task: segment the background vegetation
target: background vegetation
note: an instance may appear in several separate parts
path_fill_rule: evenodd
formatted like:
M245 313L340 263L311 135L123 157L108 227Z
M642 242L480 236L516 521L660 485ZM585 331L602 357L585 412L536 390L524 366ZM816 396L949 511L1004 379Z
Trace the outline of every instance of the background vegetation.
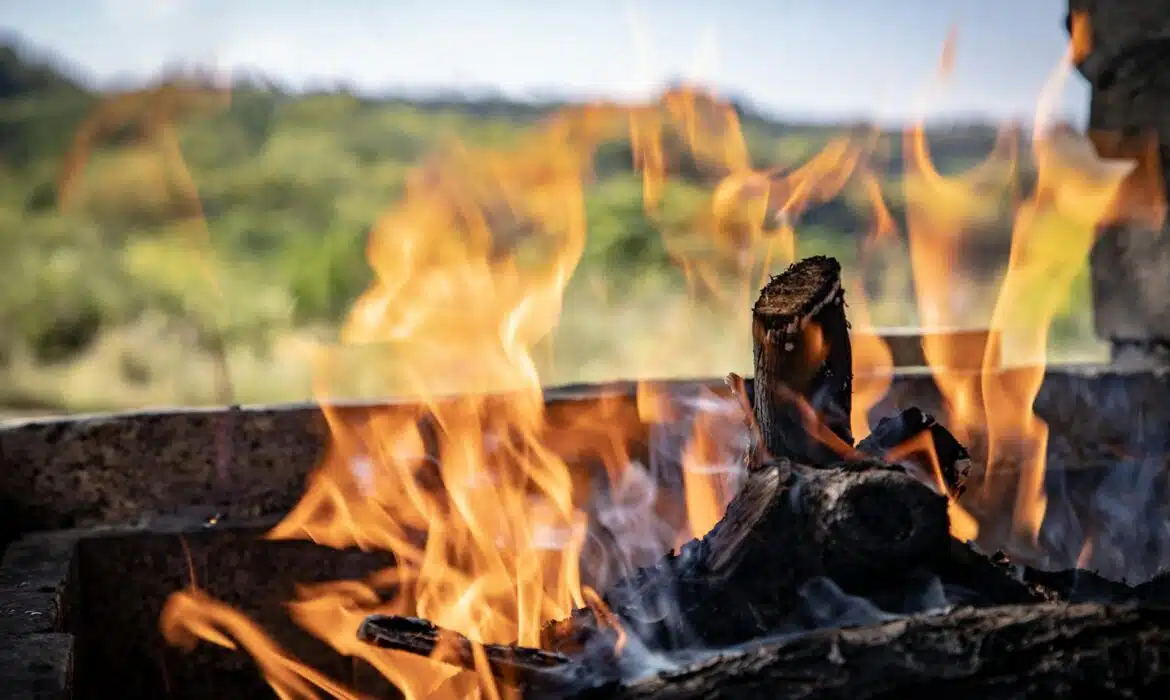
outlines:
M340 319L371 278L364 251L370 226L398 197L411 166L453 139L484 148L509 143L559 107L492 100L365 98L343 91L298 95L255 81L234 85L229 100L155 91L149 99L98 93L13 46L0 48L0 404L9 411L91 410L219 401L216 356L222 332L234 400L244 403L308 398L313 346L335 336ZM751 362L745 332L724 315L687 306L683 275L670 260L656 226L642 213L640 181L632 171L629 145L619 143L601 152L587 194L589 232L585 253L567 293L556 358L544 370L547 383L645 375L721 374ZM797 253L828 252L856 266L860 244L872 226L870 210L855 192L805 213L797 227ZM777 123L742 108L742 124L753 159L759 166L797 166L848 125ZM897 245L866 272L874 323L890 325L915 323L904 251ZM992 125L966 124L931 130L934 161L943 172L963 171L986 156L996 136ZM1062 356L1095 352L1083 277L1053 331ZM903 230L901 134L881 135L882 178L900 236ZM710 198L710 184L684 174L668 190L666 217L681 221ZM1005 236L988 234L982 255L973 257L972 276L991 284L1006 258ZM163 112L177 118L176 142L199 194L193 199L152 116ZM68 160L87 119L102 121L84 165ZM646 350L671 335L678 350L668 361ZM193 216L206 216L206 235Z

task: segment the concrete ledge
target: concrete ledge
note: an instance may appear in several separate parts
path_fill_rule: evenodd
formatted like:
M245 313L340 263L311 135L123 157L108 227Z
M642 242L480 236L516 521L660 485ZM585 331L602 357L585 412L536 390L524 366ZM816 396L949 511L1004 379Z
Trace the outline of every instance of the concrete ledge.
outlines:
M118 697L236 697L266 693L266 685L247 655L206 645L189 654L169 646L161 637L157 620L169 595L189 585L192 566L199 586L214 597L238 607L282 645L310 664L343 679L354 672L352 659L342 657L294 625L284 604L295 597L296 586L305 583L363 578L393 562L389 554L327 548L307 541L271 541L262 537L274 520L218 521L212 526L199 518L176 516L134 526L108 526L28 535L11 544L0 568L0 698L34 698L105 697L112 688Z
M9 546L0 564L0 697L45 700L71 697L75 639L68 629L76 604L75 576L78 533L44 533L29 536Z
M76 607L73 592L76 570L76 552L80 533L68 532L31 534L8 547L0 561L0 635L66 631L70 623L70 615Z
M50 633L14 638L0 637L0 695L8 700L67 700L71 697L74 639L70 634Z
M0 545L23 532L115 523L132 523L164 513L184 514L200 509L230 517L250 518L287 512L301 495L306 477L318 464L328 437L319 407L301 404L227 409L158 411L27 421L0 429ZM1129 413L1170 422L1170 371L1119 372L1109 367L1057 367L1048 370L1037 406L1057 437L1069 431L1087 436L1132 431L1125 421ZM578 385L548 389L545 396L552 424L599 401L637 425L636 383L621 382L601 385ZM937 413L939 394L928 372L900 369L894 376L887 396L873 411L879 417L912 403ZM338 419L354 425L393 413L419 414L419 407L408 401L338 405ZM682 396L702 389L725 392L722 378L649 382L659 390ZM224 434L233 448L228 483L216 479L217 439Z

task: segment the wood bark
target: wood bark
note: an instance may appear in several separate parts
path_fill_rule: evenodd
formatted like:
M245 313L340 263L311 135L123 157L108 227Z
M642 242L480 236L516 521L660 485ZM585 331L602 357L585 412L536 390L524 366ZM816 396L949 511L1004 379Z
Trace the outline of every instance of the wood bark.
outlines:
M847 455L853 443L850 426L852 390L852 356L838 261L819 255L796 263L766 284L753 308L754 412L768 456L790 458L799 463L818 466L832 464Z
M580 693L577 698L611 698L615 700L729 700L753 698L840 700L892 700L912 697L945 697L951 700L1062 698L1129 698L1166 697L1170 690L1170 608L1158 606L1078 604L1039 604L978 609L970 608L943 614L913 616L870 627L812 632L790 640L712 656L707 660L623 686L604 686Z
M920 478L931 480L937 479L944 490L954 498L958 498L963 492L972 464L969 453L950 432L930 415L915 407L911 407L892 417L883 418L866 438L857 445L858 451L875 458L911 465L916 468Z
M947 556L950 543L945 499L903 471L872 461L819 469L779 460L751 472L719 523L705 536L609 588L603 602L629 632L656 650L734 644L770 633L789 621L802 604L801 586L822 576L853 594L877 593L883 589L897 588L909 571L928 569ZM568 619L547 626L544 647L563 653L580 653L601 629L592 609L581 609Z

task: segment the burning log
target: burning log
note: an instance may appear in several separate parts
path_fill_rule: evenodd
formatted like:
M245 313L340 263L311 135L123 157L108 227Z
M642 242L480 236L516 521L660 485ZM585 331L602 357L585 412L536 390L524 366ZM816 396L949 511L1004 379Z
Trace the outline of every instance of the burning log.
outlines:
M947 491L959 493L970 461L965 450L945 429L922 411L908 411L884 423L856 450L849 430L850 350L839 264L831 258L814 257L795 264L768 282L754 308L756 378L749 412L756 446L749 458L752 470L723 517L707 535L611 587L603 600L622 625L653 650L736 644L783 629L807 606L806 587L812 582L828 580L845 595L862 595L871 600L897 598L922 579L936 579L939 572L980 602L1012 603L1038 599L1023 585L950 537L946 498L930 487L929 473L938 468ZM608 625L589 608L547 627L544 644L563 653L580 653ZM929 478L908 473L906 467L864 457L893 457L898 448L926 435L918 452L898 453ZM740 381L733 374L728 381L744 403L750 403Z
M752 472L718 524L703 538L611 587L603 601L628 629L651 648L671 649L703 644L730 645L774 632L792 619L802 603L801 588L811 580L825 578L852 592L878 593L882 588L899 586L907 572L944 558L949 544L946 500L904 472L873 461L820 469L781 461L769 463ZM547 627L544 645L563 653L581 652L604 628L591 609L582 609L568 619Z
M937 477L950 495L957 498L963 493L967 477L971 469L971 458L967 451L950 432L930 415L915 407L911 407L892 417L883 418L868 436L857 445L859 451L875 458L913 463L927 479L935 477L934 470L938 471Z
M862 628L817 631L788 640L711 656L707 661L660 673L622 687L605 687L579 694L579 698L604 697L625 700L669 700L755 698L837 698L853 700L898 697L906 691L946 691L951 698L1116 697L1161 697L1170 689L1170 607L1040 604L979 609L966 608L945 614L920 615Z
M826 465L838 461L853 443L850 426L852 391L852 357L839 263L833 258L817 256L796 263L767 283L753 308L754 410L764 449L774 457L787 457L806 465Z
M1000 688L1021 697L1030 689L1055 692L1090 671L1103 689L1170 682L1170 671L1159 665L1170 651L1170 609L1134 607L1170 586L1147 588L1144 595L1121 583L1093 600L1133 601L1127 606L1045 604L1074 591L1057 575L1021 580L1002 558L992 560L951 537L947 497L961 493L971 459L961 444L928 414L913 408L884 421L855 448L849 428L850 350L837 262L828 258L811 258L769 281L754 309L756 379L751 397L734 374L729 381L747 410L755 441L746 480L719 522L707 534L611 586L598 603L545 626L541 650L497 645L481 646L418 619L368 617L359 636L370 644L438 658L462 668L485 667L507 684L525 687L533 695L563 696L598 691L621 698L776 697L875 697L909 687L959 688L977 698ZM1121 641L1136 634L1152 651L1107 668ZM650 656L679 669L628 683ZM697 649L736 649L687 666L684 657ZM957 604L1004 607L937 612Z
M443 629L426 620L401 616L373 615L364 620L358 631L358 639L381 648L441 659L445 662L468 670L476 669L478 656L495 677L513 686L532 688L562 689L576 685L574 675L584 670L567 656L553 652L514 645L476 644L464 636L451 630Z
M822 630L767 639L717 652L701 652L657 658L657 674L635 673L636 680L623 683L613 658L570 657L526 647L483 645L483 656L490 670L504 683L525 689L527 697L619 698L633 700L687 700L691 698L873 698L930 687L959 693L958 698L1062 696L1071 690L1103 692L1103 697L1136 697L1170 688L1170 667L1163 661L1170 652L1170 607L1135 603L1057 603L949 610L898 618L869 626ZM375 616L367 620L358 636L382 647L431 656L443 641L454 640L454 651L442 658L468 670L476 668L469 640L416 619Z

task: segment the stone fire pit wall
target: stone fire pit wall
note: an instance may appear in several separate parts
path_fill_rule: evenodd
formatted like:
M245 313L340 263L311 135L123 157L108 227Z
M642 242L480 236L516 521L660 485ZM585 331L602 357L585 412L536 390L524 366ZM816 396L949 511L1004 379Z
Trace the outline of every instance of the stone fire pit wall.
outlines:
M1148 183L1140 201L1149 201L1149 194L1165 196L1170 190L1170 89L1170 4L1148 0L1069 0L1069 13L1086 12L1091 28L1091 51L1078 68L1091 87L1089 126L1101 157L1148 155L1129 184L1137 187L1140 181ZM1147 224L1133 222L1103 229L1091 258L1093 294L1098 336L1113 343L1116 362L1168 364L1170 354L1170 225L1153 229ZM1156 138L1156 150L1151 152L1146 144L1151 137ZM1132 211L1139 220L1144 212Z
M225 409L157 411L27 421L0 428L0 546L25 532L115 524L134 524L169 515L217 515L236 519L280 515L290 509L302 494L306 477L321 460L327 434L324 419L314 404ZM1168 371L1118 371L1104 367L1086 366L1049 369L1036 408L1050 422L1054 443L1066 436L1124 436L1132 431L1135 411L1146 421L1170 415ZM925 370L899 370L886 397L870 414L878 418L912 404L937 413L939 398L934 382ZM559 387L545 391L550 417L579 405L619 397L621 409L636 416L634 383ZM346 421L359 421L386 412L415 410L410 403L348 404L339 411ZM658 382L673 393L688 394L702 387L726 393L722 379ZM217 434L226 435L232 446L229 483L216 479ZM635 458L645 454L647 425L631 447Z
M188 584L188 550L201 588L247 612L300 658L342 679L361 670L291 626L282 610L298 582L356 578L389 562L383 555L352 550L335 551L304 542L270 542L260 536L295 504L326 443L323 417L314 405L187 410L30 421L0 429L0 517L4 518L6 550L0 563L0 691L0 696L37 698L98 697L114 683L123 697L234 698L264 688L246 656L205 646L192 655L180 655L159 640L158 615L166 596ZM1119 372L1103 368L1050 368L1036 406L1051 428L1050 464L1065 464L1089 492L1113 462L1093 456L1095 444L1126 453L1167 454L1170 371ZM556 388L545 392L550 419L603 400L617 421L637 415L633 383ZM895 375L890 393L873 411L876 418L913 404L937 414L939 399L933 380L924 370L904 370ZM233 451L230 485L214 480L217 444L227 422ZM359 421L377 413L414 410L410 404L346 405L342 419ZM722 380L663 382L674 395L692 395L703 387L725 392ZM643 425L630 450L633 459L646 459L651 427ZM26 694L6 694L8 688L22 688Z

